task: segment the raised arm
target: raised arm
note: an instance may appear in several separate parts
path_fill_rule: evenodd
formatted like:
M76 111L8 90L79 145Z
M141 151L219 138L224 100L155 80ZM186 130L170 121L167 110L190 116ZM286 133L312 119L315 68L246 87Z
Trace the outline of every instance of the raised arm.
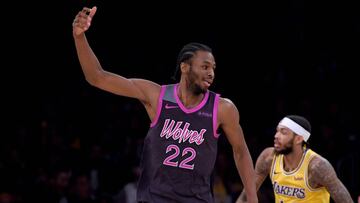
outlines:
M242 129L239 123L239 113L236 107L230 100L221 98L219 103L218 118L220 127L222 128L228 140L231 145L233 150L233 154L236 166L239 174L243 183L246 194L248 198L249 202L253 203L258 202L254 178L253 178L255 174L252 159L249 152L247 145L245 141Z
M128 79L119 75L105 71L102 67L98 59L91 48L86 38L85 33L89 28L93 18L97 10L97 7L89 8L84 7L76 16L73 22L73 36L79 61L83 72L87 81L92 85L109 92L119 95L139 99L145 106L151 119L155 115L157 103L157 99L160 93L160 86L153 82L142 79Z
M269 148L264 149L257 159L255 167L255 179L256 187L257 191L258 191L265 179L269 174L270 172L274 154L274 149L273 147L269 147ZM246 202L246 195L244 191L242 191L236 203L239 203Z
M348 191L343 184L339 179L337 176L335 171L331 164L324 158L320 156L315 156L311 161L309 165L309 185L315 188L324 186L325 187L326 187L329 192L332 199L337 203L352 203L354 202L351 197L351 196Z

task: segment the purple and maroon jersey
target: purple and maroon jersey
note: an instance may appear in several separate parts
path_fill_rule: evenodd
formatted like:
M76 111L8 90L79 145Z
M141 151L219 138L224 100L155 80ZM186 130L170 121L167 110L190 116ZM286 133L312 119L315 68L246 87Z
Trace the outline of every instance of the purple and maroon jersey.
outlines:
M208 90L199 105L193 108L189 109L183 105L178 97L177 92L178 84L167 85L162 86L157 109L157 114L151 125L145 140L141 162L142 173L139 182L137 195L138 201L162 203L177 202L191 203L210 202L214 202L211 190L211 176L217 156L217 143L219 134L216 132L219 96L220 95Z

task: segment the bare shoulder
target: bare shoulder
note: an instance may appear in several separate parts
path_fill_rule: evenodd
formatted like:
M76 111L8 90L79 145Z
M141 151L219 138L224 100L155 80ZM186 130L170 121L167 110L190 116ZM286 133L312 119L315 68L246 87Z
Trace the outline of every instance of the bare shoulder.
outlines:
M344 185L337 176L335 171L333 167L330 162L326 159L319 155L317 155L310 161L308 171L309 175L308 179L309 183L312 188L325 187L329 191L330 195L335 202L353 203L353 201L350 194Z
M317 154L310 160L308 168L309 178L309 182L311 187L315 188L324 186L331 182L335 179L337 179L337 177L335 171L333 167L329 161L323 157Z
M225 118L234 117L239 117L239 113L237 108L233 102L229 99L228 98L224 98L220 97L219 99L218 114L220 118Z
M255 168L257 172L265 175L269 173L272 163L274 155L274 148L272 147L268 147L263 150L257 159Z
M264 149L259 156L260 157L267 160L268 161L270 160L271 161L273 160L274 154L274 147L268 147Z
M221 108L223 110L227 110L236 109L236 106L235 105L230 99L221 97L219 99L219 108Z
M309 165L309 172L316 171L321 170L319 171L326 170L333 170L333 168L329 161L320 155L317 154L310 160Z

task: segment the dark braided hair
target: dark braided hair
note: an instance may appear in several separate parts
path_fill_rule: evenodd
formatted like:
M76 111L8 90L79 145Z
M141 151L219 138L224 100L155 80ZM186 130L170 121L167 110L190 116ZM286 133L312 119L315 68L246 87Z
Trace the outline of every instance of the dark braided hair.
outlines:
M189 63L192 58L195 54L196 51L206 51L212 53L212 49L206 45L199 43L193 42L185 45L181 50L179 54L177 59L177 63L176 68L174 74L172 78L173 80L177 80L179 75L180 68L180 64L183 62Z

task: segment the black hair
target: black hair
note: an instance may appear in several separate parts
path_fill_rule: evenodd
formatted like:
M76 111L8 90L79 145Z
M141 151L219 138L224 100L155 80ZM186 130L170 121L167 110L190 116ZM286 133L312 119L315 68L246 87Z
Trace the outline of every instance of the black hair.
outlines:
M290 115L286 116L286 117L292 120L296 123L298 124L310 133L311 133L311 125L309 121L304 117L297 115Z
M176 68L174 74L172 78L173 80L177 80L179 71L180 69L180 64L183 62L189 62L193 56L194 56L196 51L206 51L212 53L212 49L208 46L207 45L195 42L191 42L193 43L189 43L184 46L179 53L177 60Z
M309 121L304 117L297 115L287 115L289 116L285 116L290 119L302 127L310 133L311 133L311 125ZM305 141L303 141L302 145L303 147L307 147L307 148L309 147L309 143Z

